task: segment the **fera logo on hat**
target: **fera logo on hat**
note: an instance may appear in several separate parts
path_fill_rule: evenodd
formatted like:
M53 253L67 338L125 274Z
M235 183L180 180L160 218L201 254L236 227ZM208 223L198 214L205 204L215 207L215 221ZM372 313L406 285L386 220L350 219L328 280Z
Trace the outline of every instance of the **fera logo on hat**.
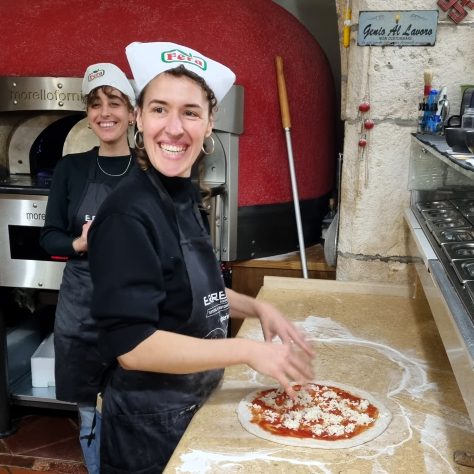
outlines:
M104 76L105 72L104 69L98 69L89 74L88 79L89 82L93 81L93 80L102 76Z
M89 66L86 70L83 78L82 87L82 94L85 96L90 93L94 89L103 86L110 86L118 90L128 97L132 105L135 106L135 93L131 84L121 69L111 63L97 63Z
M182 51L178 49L173 49L175 50L167 51L163 52L161 58L163 62L168 63L182 63L186 64L187 63L195 65L199 67L204 71L207 69L207 64L205 60L199 57L196 57L191 54L187 54Z
M149 43L133 42L126 47L126 55L134 77L137 93L141 92L148 83L161 73L181 65L203 78L206 83L213 91L218 103L222 100L232 86L236 78L235 74L227 67L186 46L168 42L153 42Z

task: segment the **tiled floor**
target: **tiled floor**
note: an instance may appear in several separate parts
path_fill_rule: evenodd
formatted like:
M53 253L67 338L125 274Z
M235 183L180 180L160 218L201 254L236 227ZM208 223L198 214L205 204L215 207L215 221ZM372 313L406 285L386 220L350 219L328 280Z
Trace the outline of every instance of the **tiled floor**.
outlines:
M75 412L41 409L26 407L13 407L12 416L14 432L9 436L0 439L0 473L23 474L36 473L40 471L52 474L88 474L82 462L82 455L78 437L78 431L77 416Z

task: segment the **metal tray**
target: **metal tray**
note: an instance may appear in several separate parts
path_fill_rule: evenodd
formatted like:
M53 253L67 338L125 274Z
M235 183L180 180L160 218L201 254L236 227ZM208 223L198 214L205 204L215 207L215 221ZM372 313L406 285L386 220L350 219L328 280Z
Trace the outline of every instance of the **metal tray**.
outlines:
M442 245L442 248L449 260L453 261L454 260L473 258L474 260L474 242L465 242L461 243L447 243Z
M451 199L451 201L454 205L455 207L459 209L473 207L474 209L474 199L470 198L462 198L458 199Z
M473 227L471 223L463 217L457 218L442 218L430 220L426 221L428 228L433 232L438 230L453 229L464 229Z
M433 231L432 233L439 245L444 245L450 243L454 243L458 242L461 243L474 242L474 229L446 229L444 230Z
M459 280L463 285L470 281L474 281L474 257L469 259L459 260L453 260L452 263L456 274Z
M474 215L474 206L469 206L471 207L460 207L459 210L464 217L468 218L468 219L473 217Z
M430 201L426 202L420 202L416 203L416 206L419 211L427 210L440 209L445 209L454 208L454 204L453 204L449 201Z
M425 220L431 220L451 218L463 218L463 216L458 210L451 208L445 209L438 209L424 210L420 212Z

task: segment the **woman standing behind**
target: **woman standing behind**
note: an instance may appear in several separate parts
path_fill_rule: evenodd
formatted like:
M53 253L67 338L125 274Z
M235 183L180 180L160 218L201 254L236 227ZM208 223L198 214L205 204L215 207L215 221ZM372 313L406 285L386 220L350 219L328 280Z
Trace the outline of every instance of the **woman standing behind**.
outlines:
M99 146L86 152L67 155L60 160L56 167L46 209L45 225L41 235L41 245L49 254L68 257L60 289L56 311L54 332L56 399L78 403L80 417L80 442L89 473L99 473L99 433L90 440L97 396L104 368L97 346L97 327L90 313L92 289L87 250L87 233L98 209L107 195L133 167L134 160L128 142L128 127L134 124L135 95L131 85L123 72L114 64L100 63L89 66L85 73L82 86L82 93L85 98L89 127L99 139Z
M198 208L200 197L190 178L192 166L203 152L211 153L204 143L211 136L215 108L233 84L235 76L228 68L187 47L169 43L133 43L125 50L139 91L137 105L137 167L105 201L92 226L89 238L94 291L92 313L98 319L100 347L107 359L118 363L111 373L103 395L101 446L101 474L126 473L156 474L162 471L193 415L219 383L225 366L244 363L278 380L290 395L294 394L289 381L304 381L312 377L311 361L312 351L302 335L271 305L226 289L210 240ZM260 318L266 342L226 338L229 315L239 318L251 316ZM284 344L271 343L273 336L278 336Z

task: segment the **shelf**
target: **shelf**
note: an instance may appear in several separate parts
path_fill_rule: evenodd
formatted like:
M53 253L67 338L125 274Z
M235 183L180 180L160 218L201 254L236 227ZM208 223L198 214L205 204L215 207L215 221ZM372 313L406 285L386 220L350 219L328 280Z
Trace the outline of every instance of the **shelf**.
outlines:
M40 388L32 387L31 371L10 386L10 394L13 404L16 405L31 406L64 410L76 410L76 404L68 402L56 400L55 387Z
M413 136L411 146L409 179L408 188L411 190L423 191L444 190L451 192L458 190L465 190L473 187L474 179L474 170L467 169L448 157L432 146Z
M470 179L474 179L474 169L470 169L460 164L462 160L457 160L453 158L450 158L442 153L433 146L414 136L413 139L416 142L429 153L431 154L444 163Z

